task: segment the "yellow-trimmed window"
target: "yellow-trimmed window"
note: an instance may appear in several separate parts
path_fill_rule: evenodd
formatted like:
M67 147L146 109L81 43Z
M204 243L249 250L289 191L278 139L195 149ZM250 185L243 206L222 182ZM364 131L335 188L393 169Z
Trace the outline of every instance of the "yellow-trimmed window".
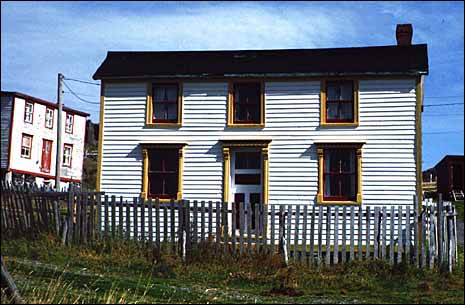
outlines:
M361 204L362 197L361 194L361 187L362 183L361 178L361 144L327 144L323 145L319 145L317 149L319 164L319 180L317 200L319 204Z
M228 106L228 127L238 127L259 128L264 127L265 123L264 86L264 81L236 81L229 83Z
M172 81L170 82L162 82L148 83L147 107L146 124L148 126L181 126L182 118L182 82Z
M320 103L321 108L320 119L320 125L325 126L341 126L354 127L358 126L358 80L342 79L336 80L324 80L321 82Z
M172 199L177 200L182 199L182 181L183 159L183 146L177 145L171 145L144 146L142 150L143 156L143 170L142 197L146 199L151 198L155 199L157 198L163 201L168 201Z

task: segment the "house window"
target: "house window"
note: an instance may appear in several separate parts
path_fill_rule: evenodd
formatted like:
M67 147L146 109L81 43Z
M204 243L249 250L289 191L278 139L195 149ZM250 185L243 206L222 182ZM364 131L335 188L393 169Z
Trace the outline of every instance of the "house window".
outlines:
M177 82L175 83L161 83L149 84L149 92L147 100L147 125L181 125L181 111L182 97L180 93L182 90L182 84Z
M45 123L45 127L48 128L52 129L53 127L53 120L54 110L50 108L46 108Z
M322 95L321 107L322 111L321 116L321 121L322 125L358 125L358 82L351 80L339 80L335 81L322 81L322 88L321 97Z
M29 123L33 123L33 109L34 107L33 103L27 102L25 104L24 121L24 122Z
M33 137L31 135L23 134L22 136L21 153L21 157L24 158L31 159L32 140Z
M330 203L339 204L361 203L361 145L340 145L335 144L331 145L325 145L318 147L319 167L319 181L318 200L320 204Z
M63 166L70 167L71 167L72 158L72 154L73 146L72 144L64 144L63 157Z
M323 172L324 176L323 189L324 199L329 201L333 200L352 201L356 199L357 182L356 155L355 149L326 149L324 153L324 170Z
M229 105L230 109L228 112L228 126L234 126L254 127L258 126L262 127L264 123L264 107L263 86L263 82L238 82L230 85L230 100Z
M72 135L73 131L74 119L74 115L72 114L66 114L65 131L67 133L71 133Z
M181 199L182 183L182 146L174 145L164 145L162 146L151 146L143 148L144 170L144 175L142 189L142 197L147 198L158 198L164 200L177 199Z

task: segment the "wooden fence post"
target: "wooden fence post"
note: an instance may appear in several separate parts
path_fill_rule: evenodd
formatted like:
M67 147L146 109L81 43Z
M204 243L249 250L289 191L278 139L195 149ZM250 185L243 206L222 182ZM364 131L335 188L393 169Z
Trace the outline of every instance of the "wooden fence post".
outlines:
M444 209L443 204L442 195L440 192L438 196L437 212L438 224L438 228L437 232L438 238L437 244L438 250L438 265L441 269L444 262L444 237L443 233L444 223L443 213Z
M414 196L414 245L415 243L414 252L414 259L416 267L418 268L420 267L419 252L420 242L419 237L419 224L418 226L420 214L418 198L415 194Z

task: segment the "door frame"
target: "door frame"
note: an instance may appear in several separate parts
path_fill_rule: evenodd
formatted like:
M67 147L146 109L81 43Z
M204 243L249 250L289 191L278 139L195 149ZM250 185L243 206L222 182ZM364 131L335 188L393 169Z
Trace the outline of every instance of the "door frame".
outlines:
M268 205L269 173L269 144L271 143L271 139L264 139L260 140L220 140L223 145L223 202L227 203L228 209L232 209L232 204L234 200L231 195L231 149L236 148L259 148L262 156L262 176L261 174L262 182L262 200L264 206ZM229 226L229 234L233 233L231 226ZM267 229L268 228L264 228L266 233ZM227 217L232 217L231 215Z
M51 162L52 156L53 142L52 140L44 139L43 138L42 150L41 159L41 163L40 168L41 172L50 173L51 171ZM44 155L46 142L50 144L50 149L48 161L48 171L44 170L45 169L44 164L44 159L45 153Z

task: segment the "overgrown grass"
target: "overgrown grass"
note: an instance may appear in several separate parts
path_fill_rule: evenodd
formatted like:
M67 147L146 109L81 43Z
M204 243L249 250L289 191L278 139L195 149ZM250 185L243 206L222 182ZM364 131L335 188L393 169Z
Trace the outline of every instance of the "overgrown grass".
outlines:
M392 266L380 261L353 262L328 268L311 268L296 263L287 268L283 267L281 256L270 257L256 254L239 258L215 253L214 248L204 247L195 252L190 261L184 264L176 258L165 255L159 260L154 260L145 250L130 243L115 243L109 246L102 243L84 248L72 247L63 248L53 237L44 236L36 240L19 239L2 241L2 251L7 266L25 300L29 303L257 303L451 303L464 303L464 277L463 248L460 252L460 263L452 274L416 269L406 265Z

